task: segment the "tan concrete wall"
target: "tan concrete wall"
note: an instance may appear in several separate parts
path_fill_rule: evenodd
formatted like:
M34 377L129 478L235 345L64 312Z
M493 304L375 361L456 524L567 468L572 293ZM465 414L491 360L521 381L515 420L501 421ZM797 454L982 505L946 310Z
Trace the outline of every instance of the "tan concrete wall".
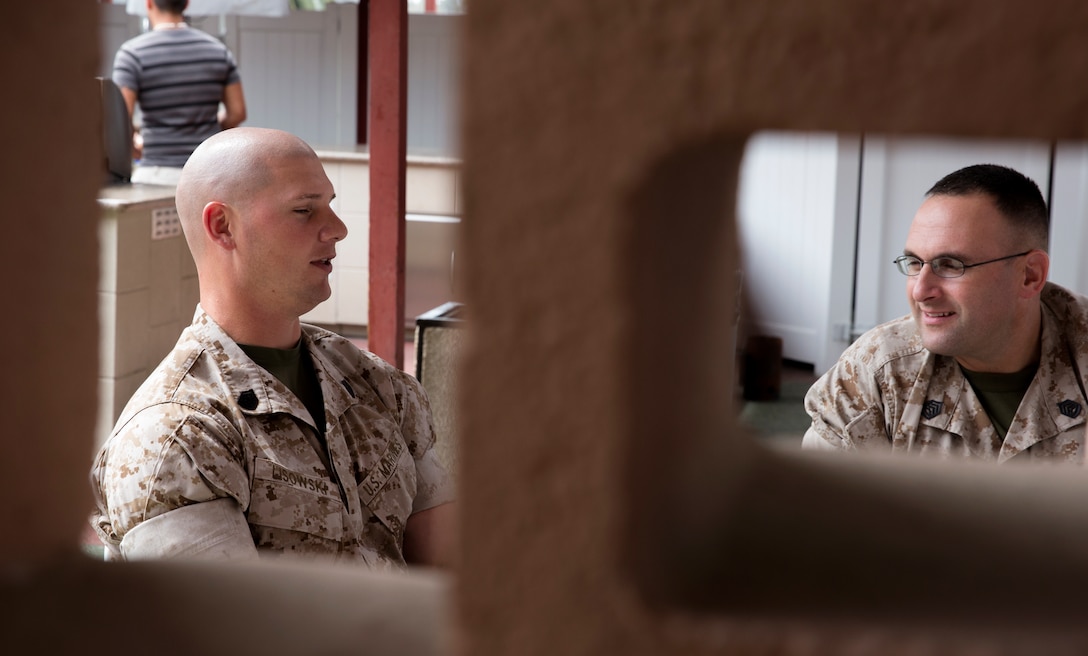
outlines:
M903 471L892 463L832 463L757 451L733 426L727 332L733 293L729 279L736 172L745 136L760 128L1079 138L1087 136L1088 7L1078 2L939 2L636 0L518 3L478 0L471 4L466 34L465 249L473 330L466 359L462 464L465 552L459 598L469 654L928 653L1028 653L1062 634L1079 604L1070 584L1086 580L1078 566L1020 576L1047 559L1045 537L1031 556L1020 550L1041 505L1050 519L1049 543L1084 545L1087 516L1073 499L1088 492L1082 481L1048 473L1013 484L1013 472ZM996 636L1014 627L1025 632L1004 642ZM966 633L939 634L942 620ZM853 620L865 630L842 629Z
M472 327L466 358L462 431L463 561L457 588L460 654L927 653L1057 653L1055 647L1084 648L1085 481L1053 472L938 469L792 458L755 451L733 428L722 326L733 317L730 216L743 137L758 127L897 131L1081 138L1087 136L1088 8L1077 2L745 2L648 0L512 2L476 0L468 17L465 266ZM48 653L142 651L152 644L159 653L434 653L445 646L444 581L418 574L391 581L361 573L158 565L97 567L74 556L89 500L85 480L93 437L96 364L96 157L90 80L96 67L95 4L82 0L8 5L0 61L15 98L0 109L9 236L0 246L9 304L30 319L7 322L3 478L9 533L1 548L4 642Z
M96 34L87 27L98 25L93 2L70 2L66 13L33 2L5 5L2 23L20 28L7 30L0 46L5 101L0 108L0 180L8 206L4 239L0 241L0 279L5 280L5 305L10 309L2 331L6 353L0 395L5 400L3 454L0 460L0 495L7 500L10 533L0 546L0 558L7 563L44 561L75 548L90 502L86 481L96 409L97 321L97 209L94 197L101 179L95 108L98 104ZM44 44L65 44L52 49Z

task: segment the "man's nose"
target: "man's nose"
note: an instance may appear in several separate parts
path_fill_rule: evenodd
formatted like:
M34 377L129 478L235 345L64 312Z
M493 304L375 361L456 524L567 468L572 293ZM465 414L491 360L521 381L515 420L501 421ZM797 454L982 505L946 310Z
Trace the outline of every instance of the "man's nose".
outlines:
M344 239L348 235L348 230L346 225L335 212L330 210L330 219L323 233L326 240L330 240L339 241Z
M915 301L921 301L932 297L936 292L942 279L933 272L931 266L927 263L922 265L918 274L908 278L909 293Z

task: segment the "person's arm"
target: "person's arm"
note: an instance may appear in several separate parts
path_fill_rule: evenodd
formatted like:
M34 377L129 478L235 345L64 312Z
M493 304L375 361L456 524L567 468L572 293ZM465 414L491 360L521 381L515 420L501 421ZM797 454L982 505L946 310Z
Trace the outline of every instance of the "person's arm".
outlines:
M450 502L418 512L410 516L406 523L403 549L405 560L411 565L426 565L444 567L452 567L458 559L457 508L456 503Z
M401 408L400 426L416 467L417 488L412 511L405 523L402 551L406 562L411 565L450 566L457 561L457 510L453 480L435 449L437 438L428 397L421 383L409 374L393 369L393 377L396 400L390 405Z
M253 560L259 556L241 507L233 498L221 497L210 500L183 506L141 522L128 531L120 542L119 550L123 560L135 560L179 558L209 560Z
M241 82L235 82L224 87L223 103L224 107L220 112L219 117L219 122L222 129L226 130L237 126L244 122L247 117L247 113L244 95L242 88Z
M806 394L804 405L813 422L802 439L802 448L816 450L851 450L889 447L890 441L880 383L861 359L855 356L860 351L850 348L833 367L812 386Z
M814 428L810 426L806 431L802 439L802 448L808 450L820 450L835 451L845 448L842 440L838 439L833 443L824 437Z
M242 509L249 499L250 488L247 475L234 450L227 445L215 422L184 415L177 407L161 404L125 420L123 426L113 435L96 458L91 477L97 508L93 524L112 558L130 560L156 558L254 558L258 554Z
M841 359L834 366L814 383L804 395L804 408L813 421L802 437L802 448L812 450L838 450L847 448L839 426L837 430L836 425L840 423L835 416L837 412L833 404L835 394L834 390L839 387L838 378L841 374Z
M133 159L140 159L142 156L142 136L137 126L135 126L133 121L137 97L136 91L127 87L121 86L119 88L127 108L129 120L133 127Z

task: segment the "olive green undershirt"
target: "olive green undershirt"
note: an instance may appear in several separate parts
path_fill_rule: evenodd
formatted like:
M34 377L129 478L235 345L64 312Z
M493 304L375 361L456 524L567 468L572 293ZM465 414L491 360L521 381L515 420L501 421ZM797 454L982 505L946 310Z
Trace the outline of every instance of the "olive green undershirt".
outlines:
M1036 373L1038 365L1033 364L1017 372L1011 373L995 373L973 372L960 367L982 405L999 435L1004 439L1018 408Z
M311 358L307 350L303 348L301 340L295 347L288 349L280 349L238 344L251 359L278 379L299 398L310 413L316 425L319 435L323 440L326 427L324 406L322 393Z

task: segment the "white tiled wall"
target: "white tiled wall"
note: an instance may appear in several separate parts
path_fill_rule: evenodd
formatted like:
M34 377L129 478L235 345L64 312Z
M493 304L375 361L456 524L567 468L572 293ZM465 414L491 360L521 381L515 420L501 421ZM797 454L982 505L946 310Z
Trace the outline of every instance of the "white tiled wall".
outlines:
M143 192L143 200L102 203L99 228L100 272L98 291L100 332L99 413L96 437L99 443L105 439L124 405L142 382L173 346L181 332L190 322L198 300L198 289L195 267L183 237L179 235L158 239L152 238L152 211L175 206L172 193L162 191L156 195Z
M333 295L302 318L307 322L343 328L347 331L360 330L368 324L369 268L369 165L365 155L340 155L333 151L318 151L337 195L333 206L348 228L348 237L338 245L331 283ZM458 222L427 221L425 216L421 220L410 221L406 229L406 320L411 323L416 315L451 299L453 285L450 269L451 254L456 249ZM406 211L410 214L455 217L461 214L459 162L442 158L409 158L406 173Z

